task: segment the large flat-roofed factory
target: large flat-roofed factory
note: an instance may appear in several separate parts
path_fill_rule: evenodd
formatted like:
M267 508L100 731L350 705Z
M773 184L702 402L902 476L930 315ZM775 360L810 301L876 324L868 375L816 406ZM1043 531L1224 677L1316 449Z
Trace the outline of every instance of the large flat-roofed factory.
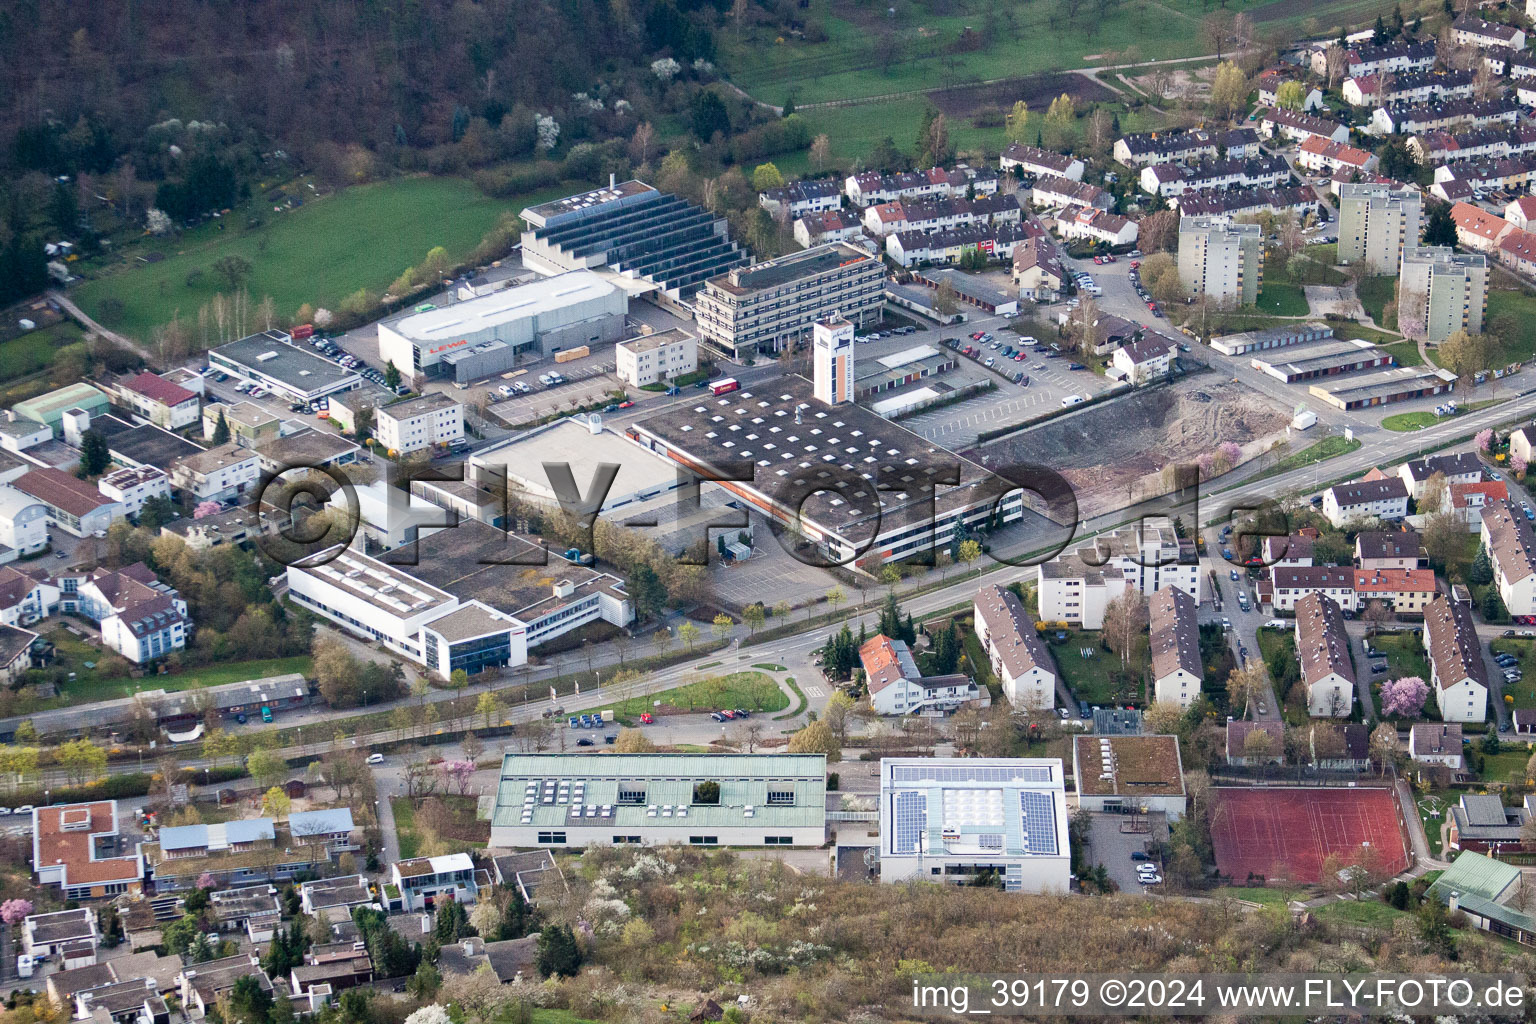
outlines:
M563 349L619 341L623 336L628 303L628 293L597 274L581 271L540 279L443 308L409 313L378 324L380 356L403 372L428 377L446 377L460 384L510 370L520 357L547 357Z

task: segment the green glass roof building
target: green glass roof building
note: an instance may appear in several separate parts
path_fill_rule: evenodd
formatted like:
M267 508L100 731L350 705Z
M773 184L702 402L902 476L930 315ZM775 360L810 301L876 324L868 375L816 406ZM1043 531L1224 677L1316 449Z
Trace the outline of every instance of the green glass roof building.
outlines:
M765 846L821 846L825 839L826 763L822 754L507 754L504 758L489 843L494 848L551 847L581 848L593 844Z

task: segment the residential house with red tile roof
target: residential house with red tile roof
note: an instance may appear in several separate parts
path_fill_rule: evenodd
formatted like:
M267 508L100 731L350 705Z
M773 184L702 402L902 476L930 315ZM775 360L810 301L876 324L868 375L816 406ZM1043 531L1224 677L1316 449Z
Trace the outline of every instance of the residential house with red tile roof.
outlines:
M56 805L34 808L32 815L33 866L40 885L60 885L64 899L80 900L142 892L143 863L138 840L127 833L114 799L94 802Z

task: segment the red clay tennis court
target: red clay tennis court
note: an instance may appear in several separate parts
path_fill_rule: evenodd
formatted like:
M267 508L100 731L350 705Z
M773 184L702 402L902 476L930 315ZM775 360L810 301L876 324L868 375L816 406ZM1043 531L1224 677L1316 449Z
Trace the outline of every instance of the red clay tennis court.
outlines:
M1393 794L1389 789L1316 788L1312 789L1215 788L1211 802L1211 834L1217 866L1222 873L1239 882L1253 875L1311 883L1320 881L1322 861L1333 852L1350 862L1365 843L1376 852L1376 870L1391 875L1406 870L1409 862L1404 829Z

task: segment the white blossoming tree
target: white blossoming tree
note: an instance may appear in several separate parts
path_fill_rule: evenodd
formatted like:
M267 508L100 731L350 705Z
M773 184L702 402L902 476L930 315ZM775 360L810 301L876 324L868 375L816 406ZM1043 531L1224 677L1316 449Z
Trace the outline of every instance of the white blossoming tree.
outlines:
M539 147L547 151L555 149L560 133L560 127L552 115L535 115L535 124Z
M171 231L173 224L169 215L157 208L152 208L147 211L146 218L146 228L150 234L157 236L163 236Z
M652 71L661 81L666 82L670 81L680 73L682 66L677 60L669 57L656 60L652 62L651 67Z
M453 1024L448 1011L445 1007L436 1003L420 1007L405 1018L405 1024Z

